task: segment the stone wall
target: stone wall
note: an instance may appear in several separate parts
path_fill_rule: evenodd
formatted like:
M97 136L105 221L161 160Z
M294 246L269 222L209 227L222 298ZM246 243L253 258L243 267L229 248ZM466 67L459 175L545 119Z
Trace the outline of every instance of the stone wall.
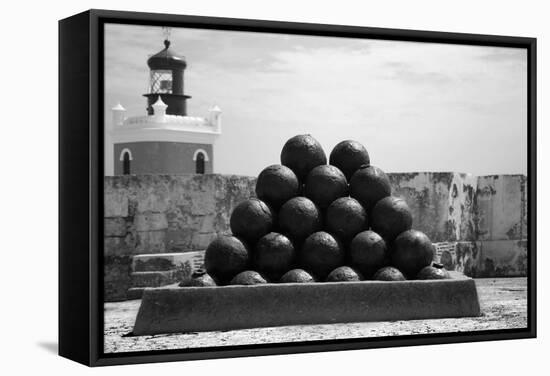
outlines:
M131 287L132 259L134 255L185 252L204 249L218 232L223 232L229 229L229 216L235 206L253 194L256 180L249 177L210 174L200 175L137 175L104 177L104 268L105 296L107 300L125 299L127 291Z
M414 227L426 233L433 242L440 242L462 240L475 240L474 204L477 182L477 178L471 175L452 173L395 173L389 174L392 185L392 195L404 198L412 210Z
M125 299L131 285L132 261L135 255L175 253L204 250L217 233L229 231L229 215L238 203L254 195L255 178L230 175L207 174L203 175L139 175L106 177L104 181L105 203L104 234L105 296L107 300ZM527 221L526 178L522 175L481 176L453 173L389 173L393 188L393 195L405 198L413 212L414 228L425 232L437 245L439 259L449 267L475 277L525 275L527 254Z
M451 173L414 173L410 174L390 174L394 195L405 199L413 211L413 227L424 232L436 243L437 257L448 269L457 270L473 277L482 277L525 276L527 268L527 178L523 175L496 175L479 177L467 174Z

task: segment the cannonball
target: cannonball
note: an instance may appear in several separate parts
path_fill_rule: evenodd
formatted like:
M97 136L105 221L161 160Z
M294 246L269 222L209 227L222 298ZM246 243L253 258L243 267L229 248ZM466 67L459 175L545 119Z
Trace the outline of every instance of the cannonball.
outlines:
M413 278L419 273L422 268L431 264L435 251L434 247L428 236L421 232L416 230L407 230L396 237L394 241L390 253L391 263L400 270L409 278Z
M278 222L281 232L288 236L293 240L299 243L305 239L306 237L322 228L322 215L319 209L312 201L305 197L300 196L291 199L284 204L279 211Z
M255 192L257 197L261 200L265 202L273 208L277 209L288 200L299 195L301 188L297 177L291 169L282 165L272 165L265 168L259 175L256 184Z
M356 235L351 242L349 248L349 264L362 273L365 278L369 278L378 270L389 263L389 254L386 243L380 235L373 231L367 230Z
M254 245L259 238L272 231L275 219L272 211L267 204L256 198L250 198L237 205L231 214L230 221L230 227L233 234L247 241L250 245Z
M238 274L231 280L230 285L249 285L264 284L268 282L256 271L247 270Z
M322 280L334 269L344 264L345 256L344 249L340 242L332 235L324 231L320 231L312 234L306 238L299 252L300 263L303 268L311 272Z
M339 282L358 281L362 280L362 276L357 271L352 268L348 266L342 266L337 268L330 272L326 280L328 282Z
M396 236L405 231L411 229L413 220L411 211L405 200L397 197L389 196L378 201L373 208L370 218L370 224L373 230L379 234L388 241L392 241Z
M348 186L346 178L342 172L336 167L329 165L321 165L312 169L307 176L305 182L305 196L309 198L322 209L326 208L336 199L347 195L348 190Z
M304 181L307 175L314 167L326 164L327 160L325 153L320 143L310 135L306 134L307 135L298 135L291 138L285 143L281 152L281 164L290 168L296 175L300 181Z
M281 278L279 282L282 283L310 283L315 282L315 278L309 273L302 269L292 269L284 274Z
M373 278L374 280L383 281L402 281L406 280L405 276L401 273L401 271L394 267L390 266L387 266L380 269L374 274Z
M183 280L179 285L181 287L200 287L217 286L217 284L213 278L203 269L199 269L194 271L190 277Z
M254 259L254 269L266 276L271 280L277 280L295 264L296 253L293 244L290 239L280 233L271 232L260 239L257 243L254 252L253 261Z
M220 235L213 240L208 246L205 252L204 261L206 272L223 284L226 283L237 274L247 269L249 265L250 257L248 249L244 242L235 236L227 235Z
M359 202L353 198L349 197L340 197L330 204L326 212L325 221L325 226L327 231L337 236L342 241L347 243L349 241L360 232L368 228L368 219L367 212Z
M363 165L370 165L370 160L369 155L365 147L359 142L351 140L346 140L337 144L333 149L330 155L329 160L330 165L333 165L339 168L344 174L348 180L351 179L352 175Z
M446 269L442 267L431 266L427 266L423 268L422 268L418 274L417 273L416 279L421 280L426 280L445 279L449 279L451 278L449 273Z
M363 165L354 173L350 180L350 187L349 185L350 196L358 200L365 208L368 213L379 200L385 197L390 196L391 192L391 185L388 176L380 169L374 166Z

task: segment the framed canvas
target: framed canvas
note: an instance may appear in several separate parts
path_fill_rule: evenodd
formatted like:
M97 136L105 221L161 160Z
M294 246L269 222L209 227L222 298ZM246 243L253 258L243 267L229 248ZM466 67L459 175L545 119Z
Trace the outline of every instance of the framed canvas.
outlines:
M91 10L59 21L59 165L60 169L59 354L89 366L525 338L536 337L536 38L516 37L97 10Z

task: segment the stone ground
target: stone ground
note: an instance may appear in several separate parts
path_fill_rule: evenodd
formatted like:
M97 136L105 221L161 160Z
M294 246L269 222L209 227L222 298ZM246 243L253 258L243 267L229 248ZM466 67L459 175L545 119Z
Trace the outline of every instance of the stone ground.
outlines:
M499 279L476 279L482 314L480 317L452 319L414 320L406 321L378 322L293 326L224 331L143 336L125 336L131 333L141 300L136 300L104 304L105 323L105 353L119 352L159 350L269 343L324 340L331 339L358 338L403 335L500 329L523 328L527 327L527 278L501 278Z

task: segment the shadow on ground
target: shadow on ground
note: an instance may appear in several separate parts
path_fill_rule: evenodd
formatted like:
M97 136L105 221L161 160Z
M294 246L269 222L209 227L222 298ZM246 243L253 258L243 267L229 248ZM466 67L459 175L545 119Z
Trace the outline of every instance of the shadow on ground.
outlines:
M37 346L53 354L57 355L58 353L58 343L56 342L39 342L38 341Z

